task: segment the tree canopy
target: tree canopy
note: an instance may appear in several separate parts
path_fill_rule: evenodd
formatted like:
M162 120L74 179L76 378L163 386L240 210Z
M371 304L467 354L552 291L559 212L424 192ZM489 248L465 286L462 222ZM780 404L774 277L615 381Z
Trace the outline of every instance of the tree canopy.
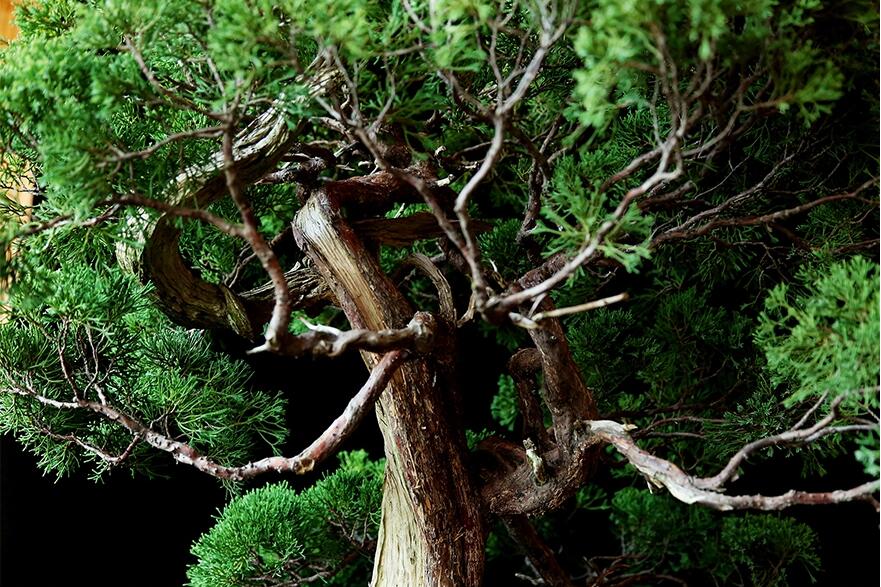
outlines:
M793 507L860 500L879 507L878 16L876 3L811 0L270 0L56 0L27 2L17 9L20 38L0 48L0 186L32 186L34 206L2 203L5 290L0 328L0 431L14 435L51 475L165 474L175 460L217 478L229 488L230 503L192 548L191 585L480 585L491 572L549 585L702 584L799 585L823 573L817 534ZM367 366L364 384L340 415L321 414L320 395L333 393L333 358L357 351ZM281 391L255 376L254 356L275 355L294 384L304 360L328 360L327 386ZM374 409L385 445L384 455L338 450ZM304 449L286 445L291 422L327 416L328 429ZM749 473L762 463L798 463L782 494ZM598 523L619 539L614 553L590 545ZM315 485L297 491L277 476L311 475ZM321 478L314 470L339 452L339 466ZM835 475L856 461L859 480Z

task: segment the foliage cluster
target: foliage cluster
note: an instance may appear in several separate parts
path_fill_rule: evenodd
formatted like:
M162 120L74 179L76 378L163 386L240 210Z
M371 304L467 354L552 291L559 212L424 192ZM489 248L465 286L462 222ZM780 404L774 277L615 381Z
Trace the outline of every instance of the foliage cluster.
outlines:
M154 288L123 259L144 247L143 234L178 193L182 173L194 184L205 179L222 139L220 112L233 111L243 127L271 106L281 112L303 150L280 164L301 172L316 151L333 161L309 180L319 186L377 171L375 155L355 131L372 132L394 164L425 166L453 191L463 190L493 143L493 115L505 105L499 78L521 79L528 70L528 52L546 51L531 84L511 111L496 164L469 202L490 287L497 294L554 255L573 256L596 244L597 253L549 295L559 309L627 291L627 303L563 317L568 347L604 418L635 424L638 445L696 475L712 475L743 444L787 430L818 400L818 415L843 396L836 424L864 426L878 416L879 303L877 169L877 125L877 8L874 3L809 0L592 0L585 2L498 0L156 0L57 0L26 3L18 11L21 39L0 49L0 186L35 177L35 208L2 205L2 277L9 280L0 327L0 432L12 434L35 455L44 471L66 476L85 463L96 478L115 468L162 475L169 459L101 413L69 408L76 401L106 403L223 465L236 465L282 450L289 398L260 384L224 333L186 329L165 316ZM583 488L558 512L535 522L550 543L566 534L568 562L598 555L583 543L591 528L561 531L572 512L590 511L621 539L616 556L650 583L665 575L724 584L785 585L821 576L817 534L796 515L721 515L640 490L643 478L612 450L603 457L612 472ZM347 585L366 581L379 518L383 464L347 452L339 470L300 493L281 482L235 497L193 549L191 585L278 585L307 580ZM515 381L495 357L531 345L525 329L476 318L459 336L479 338L486 377L462 377L468 401L470 450L497 436L520 444L523 420ZM238 294L266 286L266 274L238 238L199 221L180 218L180 252L201 280ZM412 252L436 259L461 311L473 293L457 252L440 239L426 237L405 248L373 247L381 264L416 308L434 312L442 305L435 283L401 265ZM835 474L853 463L871 478L879 474L878 428L760 451L753 460L798 459L805 474ZM305 261L288 229L305 196L301 184L267 182L244 189L262 234L285 269ZM307 332L306 321L346 329L339 311L295 310L291 334ZM369 213L383 220L404 219L429 208L412 202ZM229 197L198 210L237 223L240 211ZM570 25L556 43L543 47L545 22L557 17ZM487 543L490 557L511 555L500 525ZM117 204L131 197L151 200L151 207ZM537 399L544 397L544 377L531 381ZM529 573L529 566L519 558L513 573ZM668 155L665 180L654 177Z

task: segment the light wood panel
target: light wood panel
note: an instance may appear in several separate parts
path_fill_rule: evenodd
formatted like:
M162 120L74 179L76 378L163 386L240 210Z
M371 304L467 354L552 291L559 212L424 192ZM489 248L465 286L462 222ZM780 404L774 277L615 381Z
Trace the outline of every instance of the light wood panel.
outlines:
M0 38L8 39L15 38L17 31L12 22L13 3L12 0L0 0Z
M13 15L13 0L0 0L0 43L13 39L17 36L17 30L12 21ZM4 196L10 199L15 200L27 206L32 205L32 194L15 188L5 188L0 187L0 197ZM0 303L4 298L3 290L6 284L0 279ZM11 253L10 249L2 253L8 256ZM0 312L0 322L4 321L4 316ZM0 164L2 164L2 157L0 157Z

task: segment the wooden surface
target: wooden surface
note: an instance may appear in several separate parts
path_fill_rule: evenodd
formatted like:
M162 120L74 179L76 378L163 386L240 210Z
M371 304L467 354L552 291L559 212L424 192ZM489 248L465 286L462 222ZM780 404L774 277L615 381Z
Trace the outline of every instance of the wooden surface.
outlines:
M13 4L12 0L0 0L0 38L9 39L16 37L17 30L13 25L11 21L12 19Z

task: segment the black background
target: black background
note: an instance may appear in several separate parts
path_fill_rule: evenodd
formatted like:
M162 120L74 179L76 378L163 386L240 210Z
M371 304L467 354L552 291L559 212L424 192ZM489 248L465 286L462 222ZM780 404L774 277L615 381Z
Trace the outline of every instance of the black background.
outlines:
M196 561L189 553L192 542L213 525L213 518L224 503L227 495L216 480L168 458L167 479L132 478L126 470L114 472L100 485L88 480L84 472L59 480L39 473L33 455L27 454L9 437L3 435L0 462L0 587L49 587L60 585L155 587L184 585L187 565ZM292 455L316 437L342 409L366 378L366 370L355 353L333 361L296 361L271 357L252 359L258 387L282 389L289 399L288 421L292 433L283 453ZM867 503L792 508L785 513L809 523L818 533L824 569L816 585L858 587L879 585L879 517ZM484 344L472 333L463 337L457 364L463 366L465 413L477 419L487 408L506 357L493 346ZM619 546L604 513L578 513L559 529L561 543L577 536L590 553L616 555ZM742 479L731 488L731 493L783 493L801 473L799 463L782 461L748 466ZM799 488L814 491L855 486L865 479L850 454L831 466L826 478L799 482ZM523 556L513 553L488 565L486 587L525 585L511 576ZM381 456L381 441L374 419L370 416L343 449L365 448L375 457ZM309 486L323 472L302 478L285 477L295 487ZM807 577L792 577L791 586L809 585ZM278 476L262 477L257 485L278 480ZM322 470L335 467L334 458ZM465 423L470 427L480 426L477 421Z

